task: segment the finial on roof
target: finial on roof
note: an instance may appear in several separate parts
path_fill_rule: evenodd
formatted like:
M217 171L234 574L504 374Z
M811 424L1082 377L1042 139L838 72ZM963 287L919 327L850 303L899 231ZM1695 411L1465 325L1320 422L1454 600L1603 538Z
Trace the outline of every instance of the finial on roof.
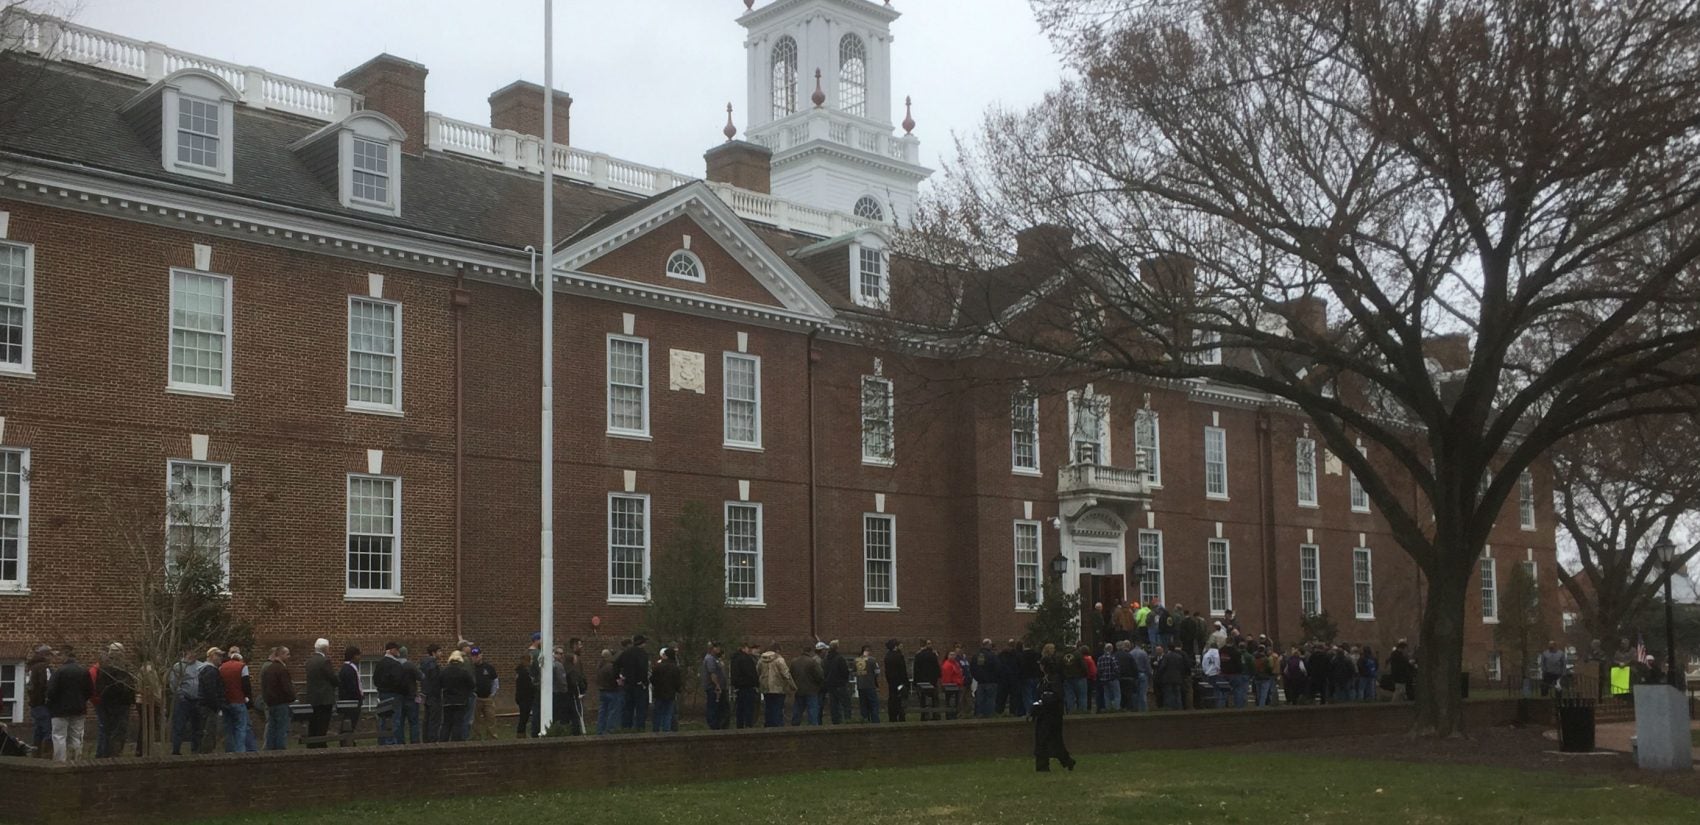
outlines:
M822 85L822 71L818 67L815 72L816 88L811 97L812 102L817 109L823 106L826 98Z
M756 0L744 0L744 4L747 11L752 10ZM889 6L889 0L888 1Z
M912 97L906 96L905 104L906 108L906 116L902 123L906 135L911 134L916 125L912 115Z
M733 107L730 101L726 107L727 115L727 122L723 130L723 133L728 141L733 140L737 133L737 129L734 124L732 119Z

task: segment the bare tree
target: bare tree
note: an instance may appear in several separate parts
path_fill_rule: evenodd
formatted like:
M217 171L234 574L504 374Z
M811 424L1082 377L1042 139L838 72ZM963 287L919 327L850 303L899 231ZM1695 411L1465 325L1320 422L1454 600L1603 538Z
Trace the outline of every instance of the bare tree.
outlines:
M1692 415L1634 420L1582 432L1560 444L1554 452L1556 511L1577 564L1576 570L1560 570L1560 581L1578 606L1580 622L1590 639L1611 647L1623 634L1626 624L1660 596L1667 573L1651 550L1659 541L1684 541L1700 534L1700 426ZM1700 551L1700 542L1680 549L1674 570L1683 570Z
M1691 410L1700 376L1695 319L1700 232L1700 14L1693 0L1528 3L1517 0L1034 0L1079 75L1027 112L992 112L902 243L909 257L946 266L921 268L894 292L895 333L959 355L1019 364L1035 374L1213 381L1266 393L1299 412L1356 477L1424 578L1416 731L1445 736L1463 732L1460 689L1466 596L1483 544L1521 473L1565 437L1620 420ZM1047 223L1070 230L1023 234L1019 260L1009 250L1018 232Z
M57 88L59 80L52 70L52 63L63 54L60 24L78 11L79 3L48 0L0 0L0 149L13 149L31 135L56 125L80 111L84 104ZM13 172L13 162L0 151L0 179Z

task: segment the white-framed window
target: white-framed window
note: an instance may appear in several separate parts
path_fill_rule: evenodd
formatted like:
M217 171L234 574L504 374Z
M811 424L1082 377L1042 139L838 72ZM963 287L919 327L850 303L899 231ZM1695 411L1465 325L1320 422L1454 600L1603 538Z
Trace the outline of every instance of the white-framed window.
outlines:
M729 603L756 605L763 603L762 547L763 539L763 509L761 504L745 502L725 502L725 564L726 598Z
M1315 440L1308 438L1298 438L1296 444L1297 499L1300 506L1316 507L1318 503L1317 486L1317 462Z
M1526 469L1519 475L1519 512L1521 529L1531 531L1536 529L1536 515L1534 483L1531 471Z
M1207 562L1209 609L1213 615L1221 615L1232 608L1231 593L1231 566L1229 541L1223 539L1209 539L1207 543Z
M761 362L758 356L728 352L723 355L723 390L724 446L760 448L762 443L761 384Z
M890 283L887 276L885 254L884 250L876 246L852 245L855 255L852 262L856 276L854 295L856 304L866 307L875 308L884 308L889 305Z
M33 245L0 241L0 371L23 373L31 373L33 365Z
M1502 653L1499 651L1493 651L1489 653L1487 663L1487 677L1492 682L1500 681L1503 677L1502 664Z
M1037 396L1024 387L1012 396L1011 407L1011 421L1012 471L1020 473L1040 473L1039 433L1039 409Z
M666 277L700 283L704 283L706 279L706 270L700 258L690 251L684 250L677 250L670 255L665 266Z
M351 199L363 203L388 207L391 203L391 188L390 143L356 135L351 139Z
M27 671L24 663L0 663L0 722L15 724L20 723L24 720L24 693Z
M221 463L173 460L168 462L166 521L166 558L169 566L184 553L214 554L223 570L225 581L229 580L229 495L230 465Z
M1498 619L1497 610L1497 573L1494 559L1490 556L1482 558L1480 562L1481 596L1481 613L1484 623L1497 623Z
M874 222L883 222L885 217L884 209L880 201L872 195L862 195L853 205L852 214L862 219Z
M1228 489L1226 437L1224 429L1212 426L1204 428L1205 493L1207 498L1218 499L1228 499Z
M1139 593L1141 601L1146 604L1165 601L1164 577L1163 538L1161 531L1141 529L1137 535L1139 557L1146 563L1139 584Z
M1161 464L1160 423L1157 411L1147 408L1142 408L1135 413L1134 437L1136 456L1144 462L1146 484L1151 487L1162 487Z
M367 657L356 663L362 695L362 707L368 709L375 708L378 702L377 692L374 681L375 666L377 657Z
M1077 464L1109 464L1111 460L1110 426L1111 396L1093 394L1090 387L1085 391L1071 391L1068 396L1069 405L1070 461Z
M1042 595L1042 532L1040 522L1029 520L1016 520L1014 526L1015 592L1017 609L1025 609L1037 605Z
M897 598L895 545L895 519L892 515L874 514L863 514L864 581L864 607L879 608L897 608Z
M351 597L399 597L401 593L401 480L397 477L350 473L347 478L347 555L346 596Z
M649 497L645 495L612 493L609 497L608 521L608 601L613 602L641 603L647 600L650 565Z
M865 117L867 109L867 51L863 40L855 34L844 34L839 43L839 59L838 108L851 115Z
M894 460L894 401L892 381L874 376L863 376L861 380L861 392L862 458L864 463L879 464L891 464Z
M1348 475L1350 491L1350 507L1353 513L1370 513L1370 501L1366 491L1354 472L1348 471Z
M29 452L25 449L0 449L0 592L22 592L28 590L28 543L29 523L28 508L29 486Z
M1373 588L1373 577L1371 551L1369 548L1359 547L1353 549L1353 573L1355 618L1362 620L1374 619Z
M223 79L204 71L187 67L172 73L164 79L164 88L158 98L160 122L159 149L162 168L171 173L227 182L232 180L233 111L239 94ZM145 93L123 105L120 110L127 113L142 101L154 99Z
M1190 354L1190 359L1193 363L1205 365L1218 365L1222 364L1221 335L1219 331L1194 329L1192 335L1193 350Z
M221 129L220 102L179 93L177 109L176 162L180 165L215 171L221 168Z
M231 335L232 281L230 277L185 270L171 270L169 365L169 389L223 395L231 394Z
M1305 616L1314 616L1321 612L1320 597L1320 551L1318 546L1313 544L1300 544L1300 555L1301 612Z
M770 57L771 119L777 120L790 115L796 111L796 94L798 63L798 48L795 40L787 35L779 38L773 46Z
M350 295L348 311L348 406L352 408L388 411L401 411L402 328L401 306L395 302Z
M607 431L608 435L648 437L650 433L648 410L649 388L648 340L611 334L607 338L607 387L608 409Z

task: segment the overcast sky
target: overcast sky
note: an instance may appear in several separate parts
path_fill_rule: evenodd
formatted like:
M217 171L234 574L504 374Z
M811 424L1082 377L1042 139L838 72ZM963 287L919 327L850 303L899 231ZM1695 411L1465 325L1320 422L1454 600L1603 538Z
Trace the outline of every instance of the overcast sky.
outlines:
M383 51L427 65L427 108L454 118L488 124L488 94L516 79L542 82L542 0L360 0L292 0L286 3L237 0L78 0L75 22L131 37L323 84ZM555 0L556 85L573 95L572 144L699 177L703 172L702 152L722 139L726 102L733 102L740 131L746 122L744 29L734 21L743 11L742 0ZM903 16L893 24L893 101L913 94L924 163L934 167L953 154L951 132L972 133L988 104L1032 104L1062 76L1058 61L1039 30L1026 0L894 0Z

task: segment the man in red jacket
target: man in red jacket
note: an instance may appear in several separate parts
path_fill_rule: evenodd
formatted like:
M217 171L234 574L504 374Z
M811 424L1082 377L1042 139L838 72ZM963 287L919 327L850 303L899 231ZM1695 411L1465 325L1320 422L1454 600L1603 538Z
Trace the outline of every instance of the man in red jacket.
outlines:
M232 646L226 659L219 667L219 675L223 688L224 710L225 752L250 752L252 748L249 740L251 728L248 706L252 695L250 671L239 647Z

